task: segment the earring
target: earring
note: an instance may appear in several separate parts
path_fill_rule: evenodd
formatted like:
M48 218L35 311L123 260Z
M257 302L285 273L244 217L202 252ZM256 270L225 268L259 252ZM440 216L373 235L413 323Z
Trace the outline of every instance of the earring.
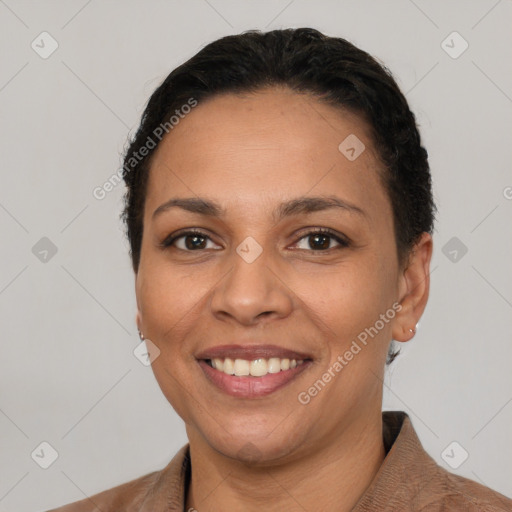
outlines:
M139 337L142 342L144 340L144 336L142 332L139 329L138 331Z
M416 329L409 329L409 333L410 331L413 335L414 336L416 332Z

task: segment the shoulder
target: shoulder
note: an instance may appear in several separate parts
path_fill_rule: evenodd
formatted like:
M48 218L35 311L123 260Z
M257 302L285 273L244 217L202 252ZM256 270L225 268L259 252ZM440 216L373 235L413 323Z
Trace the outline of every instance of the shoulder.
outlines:
M81 500L53 509L47 512L104 512L112 510L122 510L127 512L139 509L147 494L158 478L161 471L156 471L148 474Z
M512 512L512 500L501 494L483 485L468 478L453 474L438 465L431 481L418 493L418 511L424 512L433 511L452 511L479 512Z
M186 482L190 471L188 444L180 449L164 469L152 472L117 486L69 504L46 511L49 512L139 512L146 511L157 512L169 510L169 505L173 503L173 509L179 510L182 505Z
M470 479L452 473L437 463L424 449L407 414L402 411L388 411L383 413L384 443L388 451L385 459L372 484L362 497L354 512L366 512L375 509L375 504L379 503L379 510L387 512L404 512L413 510L417 512L443 512L452 511L475 512L501 512L512 511L512 500L488 487Z

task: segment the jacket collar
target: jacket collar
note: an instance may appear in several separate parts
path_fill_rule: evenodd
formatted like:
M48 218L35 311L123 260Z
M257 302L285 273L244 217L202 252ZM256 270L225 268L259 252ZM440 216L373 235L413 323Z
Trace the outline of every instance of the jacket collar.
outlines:
M372 510L384 509L393 499L401 504L405 504L403 498L399 494L405 482L424 482L425 472L435 471L437 464L424 450L415 432L409 417L405 412L397 411L384 411L383 416L383 436L385 448L387 454L378 472L367 489L354 508L352 512L366 512ZM138 512L183 512L185 506L186 492L190 480L191 470L189 447L188 443L180 449L164 469L154 474L153 484L148 491ZM406 501L410 501L410 489Z

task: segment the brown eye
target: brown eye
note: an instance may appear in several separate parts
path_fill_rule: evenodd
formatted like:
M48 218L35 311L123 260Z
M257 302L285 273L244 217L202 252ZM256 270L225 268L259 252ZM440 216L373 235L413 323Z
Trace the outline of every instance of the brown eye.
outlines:
M324 250L330 248L331 237L327 235L321 234L316 234L312 235L309 235L309 244L312 249L320 249Z
M204 233L200 231L188 231L178 234L172 235L165 240L161 245L164 247L170 247L172 246L183 251L192 252L212 248L207 246L209 240L213 245L213 241Z
M180 237L184 239L184 244L185 246L188 250L203 249L205 248L206 244L205 242L206 238L200 235L192 234L190 235L186 235L182 237Z
M305 240L307 246L299 247L300 249L309 250L316 252L326 251L335 247L330 247L333 240L338 244L339 248L347 247L349 245L348 241L329 230L323 229L319 229L305 234L300 240Z

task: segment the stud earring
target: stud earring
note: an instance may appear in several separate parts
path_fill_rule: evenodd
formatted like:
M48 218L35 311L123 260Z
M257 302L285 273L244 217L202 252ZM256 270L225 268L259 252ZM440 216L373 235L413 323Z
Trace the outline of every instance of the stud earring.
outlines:
M144 336L142 332L139 329L138 331L139 337L142 342L144 340Z
M413 335L414 336L416 332L416 329L409 329L409 333L410 331Z

